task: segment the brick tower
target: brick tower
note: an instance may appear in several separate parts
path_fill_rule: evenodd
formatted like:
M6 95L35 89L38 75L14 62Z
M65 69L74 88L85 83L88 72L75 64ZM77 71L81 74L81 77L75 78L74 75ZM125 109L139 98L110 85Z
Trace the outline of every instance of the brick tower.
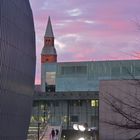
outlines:
M54 46L54 36L51 23L50 16L48 19L48 22L45 35L44 38L44 46L42 50L41 57L41 63L48 63L57 62L57 55L56 50Z
M48 19L48 22L44 38L44 44L41 54L41 89L44 93L45 91L48 92L54 92L55 90L55 77L56 71L57 59L57 55L56 50L54 44L54 36L51 23L50 16Z

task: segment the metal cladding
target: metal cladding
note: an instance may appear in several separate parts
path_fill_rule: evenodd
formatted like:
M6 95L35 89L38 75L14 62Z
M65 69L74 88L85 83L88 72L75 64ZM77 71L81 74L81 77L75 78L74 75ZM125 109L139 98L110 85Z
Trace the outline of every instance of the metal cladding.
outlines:
M35 66L35 59L36 61L35 52L35 34L34 29L33 18L31 8L28 0L0 0L0 140L26 140L27 134L30 118L32 103L32 98L34 90Z
M44 38L44 46L41 53L41 63L52 62L50 63L54 62L57 62L57 54L54 44L54 36L52 28L52 26L51 21L49 16L48 21L48 22Z

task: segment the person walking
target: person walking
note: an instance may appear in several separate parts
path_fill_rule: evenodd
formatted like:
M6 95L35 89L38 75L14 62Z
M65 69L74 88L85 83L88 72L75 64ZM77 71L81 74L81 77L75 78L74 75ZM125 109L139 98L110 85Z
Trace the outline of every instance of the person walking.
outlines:
M54 140L55 136L55 131L56 130L52 129L51 134L51 140Z

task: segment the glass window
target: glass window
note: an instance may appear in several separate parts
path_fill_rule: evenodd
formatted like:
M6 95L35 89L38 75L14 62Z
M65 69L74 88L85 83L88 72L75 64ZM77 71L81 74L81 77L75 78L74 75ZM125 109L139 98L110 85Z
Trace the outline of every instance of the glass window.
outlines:
M96 116L91 116L91 126L95 126L94 127L98 126L98 117Z
M86 74L87 72L87 67L85 66L76 66L76 73L79 74Z
M81 74L86 74L87 72L87 66L62 66L61 69L61 74L64 75L68 75Z
M140 74L140 66L136 66L134 67L135 71L135 76L139 76Z
M51 102L47 101L46 105L49 107L51 106Z
M76 116L71 116L71 119L70 117L71 122L78 122L78 116L74 115Z
M59 106L59 102L58 101L54 101L53 105L54 103L54 106L58 107Z
M131 76L131 67L129 66L122 66L122 75L125 76Z
M117 67L112 67L111 69L111 73L112 77L115 77L120 76L120 67L119 66Z
M98 107L98 103L99 105L98 101L99 100L91 100L91 107Z
M64 116L63 117L63 122L66 123L68 118L66 115Z
M94 107L96 106L96 104L95 100L91 100L91 106Z
M98 108L99 104L99 100L96 100L96 105Z
M82 106L82 101L81 100L77 100L75 101L70 101L69 105L70 103L70 106Z
M47 85L55 85L55 82L56 72L46 72L46 81Z

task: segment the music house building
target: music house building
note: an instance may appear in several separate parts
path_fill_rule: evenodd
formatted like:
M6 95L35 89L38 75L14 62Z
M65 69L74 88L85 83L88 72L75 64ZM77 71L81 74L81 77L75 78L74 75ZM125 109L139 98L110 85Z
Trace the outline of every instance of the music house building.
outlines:
M35 67L36 60L35 51L35 38L34 23L33 18L32 11L29 0L0 0L0 140L24 140L27 138L27 134L29 125L34 91Z

